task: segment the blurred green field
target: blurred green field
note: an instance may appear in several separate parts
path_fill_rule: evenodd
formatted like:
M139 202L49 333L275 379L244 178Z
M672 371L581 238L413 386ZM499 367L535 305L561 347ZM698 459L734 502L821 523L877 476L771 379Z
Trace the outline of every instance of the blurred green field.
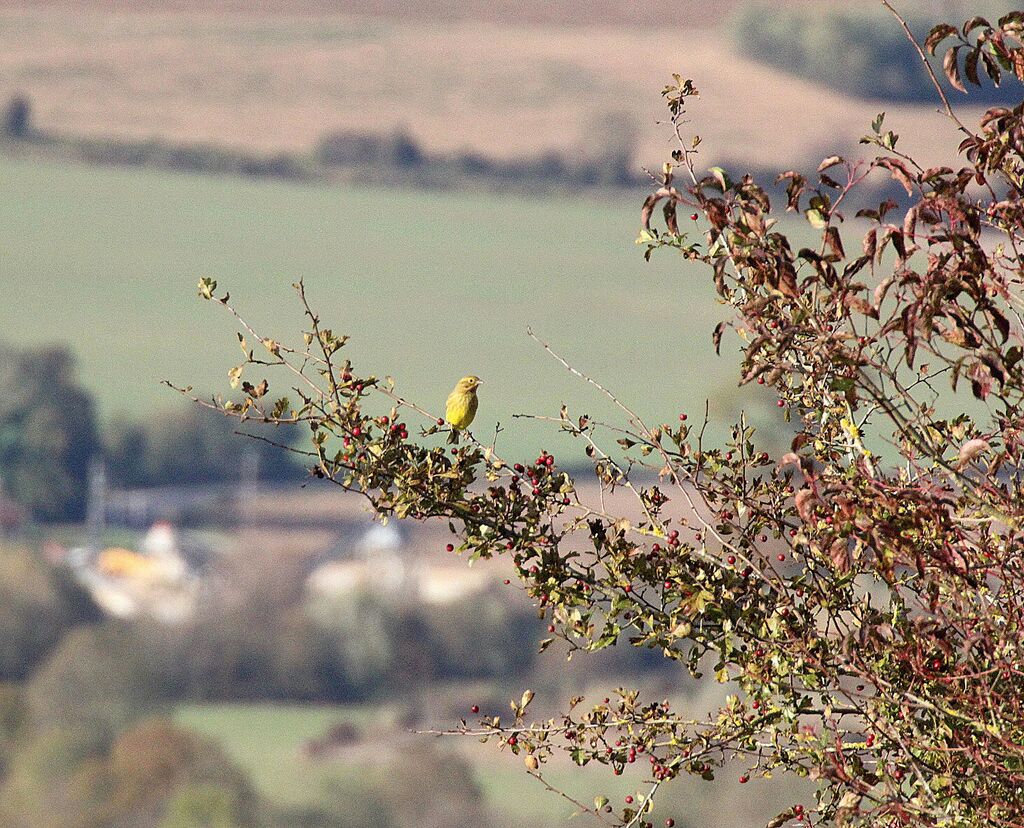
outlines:
M80 355L85 381L97 395L103 414L151 415L181 402L159 383L165 378L206 391L227 390L226 373L238 356L232 321L220 309L196 298L195 284L202 274L216 278L244 313L273 337L286 340L300 330L301 318L290 284L302 276L325 324L353 335L349 354L363 371L394 375L402 392L438 411L455 379L471 371L485 378L477 434L486 434L498 419L506 430L498 446L529 452L552 443L550 427L510 417L515 412L555 415L561 403L597 416L610 410L599 394L566 372L525 335L527 326L627 400L642 400L641 411L666 420L681 410L700 411L706 397L727 399L736 392L730 359L714 357L709 335L721 314L706 272L667 252L648 265L636 244L639 198L624 195L613 201L352 189L0 159L0 271L5 292L0 307L0 337L19 343L68 341Z
M321 737L331 725L344 722L369 730L393 720L387 707L359 706L316 706L257 704L184 705L176 714L178 722L217 741L248 774L261 793L278 805L312 805L322 800L329 786L335 792L387 784L386 767L336 760L315 762L302 756L301 745L308 739ZM516 802L525 824L536 824L532 821L565 820L573 810L555 795L545 794L541 785L527 775L519 758L497 752L494 746L484 747L471 740L450 739L441 746L449 750L464 750L473 765L477 781L488 805L500 812ZM637 780L620 779L588 770L581 772L567 766L545 772L553 785L592 793L591 789L622 796L634 789ZM386 757L389 749L384 739L373 753ZM432 743L431 737L418 737Z
M319 803L329 789L335 797L358 796L376 785L386 785L388 777L384 767L344 761L311 762L299 753L303 741L322 735L332 723L351 722L369 735L374 726L392 719L388 707L358 706L312 706L265 704L206 704L181 706L176 715L178 722L216 740L251 777L258 790L275 804L299 806ZM738 826L763 823L767 817L795 801L805 800L811 789L789 780L781 782L754 780L742 790L735 778L738 771L724 771L714 784L685 777L666 787L659 796L655 819L673 816L679 828L695 828L702 825ZM526 773L520 758L491 746L451 736L441 747L460 751L470 761L478 785L492 814L510 814L509 825L567 825L574 807L544 788ZM639 764L616 778L603 765L581 769L560 762L544 766L544 777L553 787L569 792L585 803L599 792L620 805L624 796L646 791L645 768ZM380 753L386 753L389 736L380 741Z
M337 778L336 768L329 763L315 764L303 758L299 750L305 741L321 737L334 724L349 723L361 728L388 715L386 709L370 706L328 706L272 704L206 704L182 706L175 715L179 723L217 741L234 761L247 772L260 793L279 804L295 805L315 802L323 793L323 785Z

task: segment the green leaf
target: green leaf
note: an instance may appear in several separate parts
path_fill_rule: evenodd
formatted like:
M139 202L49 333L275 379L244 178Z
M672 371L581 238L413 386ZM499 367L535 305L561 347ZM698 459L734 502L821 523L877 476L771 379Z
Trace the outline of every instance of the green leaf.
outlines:
M723 168L715 166L709 169L709 171L716 180L724 193L725 192L732 187L732 182L728 175Z
M202 277L198 284L198 295L206 300L212 300L214 292L217 287L217 282L209 277Z
M824 229L827 225L827 219L820 209L812 208L805 212L806 217L811 226L817 229Z

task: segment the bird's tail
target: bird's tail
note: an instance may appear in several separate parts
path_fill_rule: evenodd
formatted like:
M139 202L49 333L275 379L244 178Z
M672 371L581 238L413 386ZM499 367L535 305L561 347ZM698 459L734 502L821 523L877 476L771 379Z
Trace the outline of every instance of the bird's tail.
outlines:
M454 427L453 426L447 439L447 444L457 445L459 442L459 430Z

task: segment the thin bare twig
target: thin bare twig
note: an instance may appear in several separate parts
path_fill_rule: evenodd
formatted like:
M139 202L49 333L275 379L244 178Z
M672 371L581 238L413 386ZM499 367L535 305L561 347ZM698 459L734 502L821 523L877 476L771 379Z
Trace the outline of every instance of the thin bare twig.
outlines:
M891 4L888 0L880 0L881 4L896 18L908 39L914 47L926 69L927 73L945 108L945 113L958 127L962 131L967 134L972 134L954 112L949 100L938 79L925 52L917 41L904 18Z

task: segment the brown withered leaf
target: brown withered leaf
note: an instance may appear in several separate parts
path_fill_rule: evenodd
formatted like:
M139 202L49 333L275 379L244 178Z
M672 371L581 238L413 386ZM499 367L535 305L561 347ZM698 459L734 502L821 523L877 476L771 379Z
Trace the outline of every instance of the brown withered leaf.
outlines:
M849 572L851 568L851 562L847 539L844 537L834 539L829 550L829 556L836 570L840 574L845 574Z
M874 319L878 319L879 315L878 310L872 305L861 297L851 295L847 295L844 300L844 304L852 310Z
M958 55L962 46L956 46L950 48L945 54L943 62L943 69L952 86L958 90L966 94L967 91L961 79Z
M813 518L813 507L818 501L817 495L811 488L805 487L796 492L794 499L794 503L801 518L805 523L809 523Z
M840 234L837 228L833 226L829 226L825 232L825 245L838 260L845 259L845 253Z
M865 236L863 240L863 247L864 255L873 260L877 250L877 232L876 228L871 228Z

